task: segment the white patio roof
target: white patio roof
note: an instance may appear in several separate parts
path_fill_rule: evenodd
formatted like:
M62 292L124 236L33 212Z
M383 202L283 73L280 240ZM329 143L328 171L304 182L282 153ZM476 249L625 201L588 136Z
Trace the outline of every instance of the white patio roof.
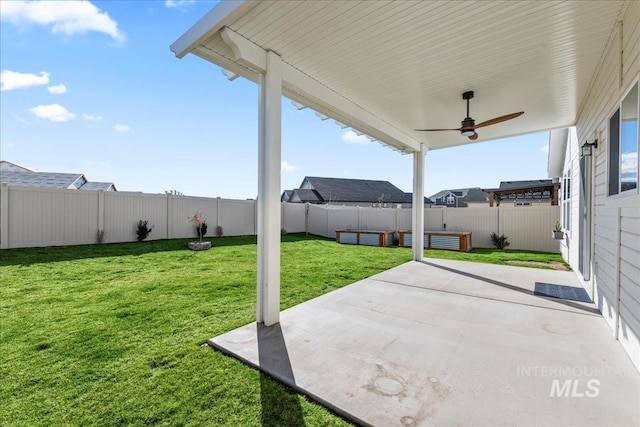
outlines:
M472 143L457 132L415 132L415 128L457 128L466 114L466 106L460 95L467 90L475 90L475 98L471 100L470 112L476 123L513 112L525 111L521 117L479 130L476 142L567 127L575 124L603 54L625 5L624 1L354 1L223 1L170 47L179 58L191 52L236 74L257 82L259 73L264 71L266 51L273 51L282 58L283 95L405 152L417 151L423 142L429 150Z

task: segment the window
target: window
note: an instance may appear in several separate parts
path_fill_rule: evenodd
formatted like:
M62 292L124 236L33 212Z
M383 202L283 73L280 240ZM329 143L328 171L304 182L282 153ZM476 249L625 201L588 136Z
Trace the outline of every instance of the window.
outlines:
M449 194L446 199L446 203L450 205L456 204L455 203L455 197L451 194Z
M569 169L564 173L562 181L562 225L565 230L570 231L571 210L571 170Z
M614 195L638 189L638 135L639 107L638 83L637 81L621 102L620 106L609 119L609 158L608 181L609 195Z

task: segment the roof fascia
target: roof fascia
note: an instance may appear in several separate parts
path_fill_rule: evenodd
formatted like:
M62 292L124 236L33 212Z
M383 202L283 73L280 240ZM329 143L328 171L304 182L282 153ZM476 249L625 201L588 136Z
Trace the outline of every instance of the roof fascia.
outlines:
M170 46L171 51L179 58L183 57L204 41L209 38L228 23L233 21L258 4L258 2L247 0L230 0L226 1L222 1L216 6Z

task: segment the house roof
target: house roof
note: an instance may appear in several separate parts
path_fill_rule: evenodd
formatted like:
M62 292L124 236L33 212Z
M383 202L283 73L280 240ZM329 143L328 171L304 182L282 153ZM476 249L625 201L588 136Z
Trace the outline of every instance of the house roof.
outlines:
M64 189L69 188L76 188L74 184L84 178L83 174L65 173L34 172L10 171L2 170L0 173L0 182L6 182L11 185L22 186L29 186L53 188L60 188Z
M304 203L307 202L314 203L323 202L322 198L317 191L309 189L296 189L291 192L293 193L289 201L296 202L300 202Z
M482 189L486 192L498 192L506 194L518 192L541 191L541 189L545 191L553 188L553 183L552 179L541 179L537 180L506 181L501 181L499 188Z
M42 187L49 188L70 189L93 190L117 191L114 183L100 182L88 182L86 178L83 174L75 173L59 173L45 172L25 171L0 169L0 182L5 182L15 186Z
M191 53L256 83L266 68L267 52L275 52L282 60L283 95L404 152L417 151L422 143L430 150L517 135L563 128L575 125L607 46L618 41L614 35L617 23L630 3L622 0L578 1L414 1L391 2L385 1L276 1L258 2L248 1L222 1L170 47L179 58ZM476 92L470 103L470 115L478 122L519 111L526 113L515 119L478 129L479 139L472 141L456 132L416 132L420 128L455 128L466 115L466 106L460 95L469 89Z
M79 188L82 190L103 190L107 191L116 190L115 184L114 183L104 182L87 182L82 186Z
M488 193L478 187L473 188L453 189L442 190L435 194L430 197L431 200L441 199L451 194L462 198L466 202L486 202L488 199Z
M0 160L0 170L7 171L34 171L34 170L28 167L11 162L4 160Z
M376 202L399 203L411 203L411 196L399 189L388 181L339 178L306 177L300 187L305 187L305 183L309 183L325 202Z

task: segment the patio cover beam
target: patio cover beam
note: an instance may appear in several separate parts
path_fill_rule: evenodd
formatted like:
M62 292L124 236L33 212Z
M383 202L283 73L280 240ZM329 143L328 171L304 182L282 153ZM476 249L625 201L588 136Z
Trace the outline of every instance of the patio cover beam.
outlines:
M404 152L414 152L420 150L420 142L384 121L369 111L363 108L331 89L325 86L283 61L282 66L282 75L283 95L322 114L331 117L384 143L392 146ZM255 73L263 73L266 68L266 50L228 28L224 26L220 31L221 38L233 51L236 63ZM224 64L217 64L226 68ZM256 79L248 77L251 81ZM216 58L210 57L210 61Z

